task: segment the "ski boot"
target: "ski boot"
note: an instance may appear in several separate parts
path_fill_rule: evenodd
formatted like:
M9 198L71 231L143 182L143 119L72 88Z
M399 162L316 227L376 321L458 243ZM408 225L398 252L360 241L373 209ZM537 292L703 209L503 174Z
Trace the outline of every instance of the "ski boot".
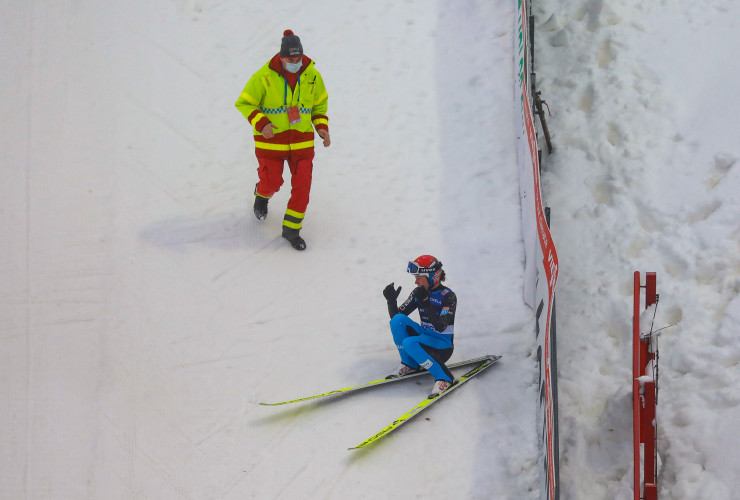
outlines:
M437 397L445 391L449 389L455 383L450 381L444 380L436 380L434 384L433 389L427 399L432 399Z
M403 363L401 363L392 373L385 377L386 379L390 379L402 377L418 370L414 369Z

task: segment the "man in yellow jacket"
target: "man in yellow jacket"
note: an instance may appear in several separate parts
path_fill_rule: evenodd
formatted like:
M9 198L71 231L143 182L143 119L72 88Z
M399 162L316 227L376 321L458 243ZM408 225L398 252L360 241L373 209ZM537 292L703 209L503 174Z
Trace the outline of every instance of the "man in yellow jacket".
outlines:
M304 250L307 244L299 234L308 203L311 185L314 153L314 127L322 140L325 148L331 144L327 118L328 95L321 75L315 68L315 63L305 55L299 37L289 30L285 30L280 51L252 76L236 102L236 106L253 127L259 180L255 188L254 213L258 220L265 220L268 210L268 200L282 187L284 163L287 161L291 176L291 194L283 221L282 236L288 240L295 249Z

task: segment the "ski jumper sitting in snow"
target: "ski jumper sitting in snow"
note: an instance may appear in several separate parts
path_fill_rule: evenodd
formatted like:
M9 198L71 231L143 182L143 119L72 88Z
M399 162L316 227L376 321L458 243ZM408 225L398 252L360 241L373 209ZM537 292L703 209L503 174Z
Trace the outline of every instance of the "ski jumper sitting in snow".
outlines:
M453 385L455 379L444 364L453 354L454 319L457 301L455 293L440 283L446 278L441 262L429 255L423 255L408 264L407 272L415 276L416 287L404 303L398 306L396 302L402 288L395 289L394 282L386 286L383 292L388 304L391 331L402 362L399 367L386 378L399 377L423 368L435 377L435 383L430 398L437 396ZM409 314L418 309L421 323L416 322L409 318Z

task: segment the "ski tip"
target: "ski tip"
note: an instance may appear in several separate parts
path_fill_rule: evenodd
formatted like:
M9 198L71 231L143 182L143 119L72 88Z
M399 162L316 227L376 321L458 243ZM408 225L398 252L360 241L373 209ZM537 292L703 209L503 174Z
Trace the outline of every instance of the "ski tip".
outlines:
M359 450L367 448L367 446L375 442L374 439L373 441L361 443L353 447L347 448L347 451L352 451Z

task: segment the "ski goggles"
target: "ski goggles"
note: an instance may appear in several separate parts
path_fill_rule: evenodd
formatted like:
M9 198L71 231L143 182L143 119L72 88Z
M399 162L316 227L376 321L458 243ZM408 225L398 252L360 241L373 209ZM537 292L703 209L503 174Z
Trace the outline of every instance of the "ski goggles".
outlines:
M434 268L424 268L420 266L414 262L409 262L407 268L407 273L417 276L421 275L425 275L435 270Z

